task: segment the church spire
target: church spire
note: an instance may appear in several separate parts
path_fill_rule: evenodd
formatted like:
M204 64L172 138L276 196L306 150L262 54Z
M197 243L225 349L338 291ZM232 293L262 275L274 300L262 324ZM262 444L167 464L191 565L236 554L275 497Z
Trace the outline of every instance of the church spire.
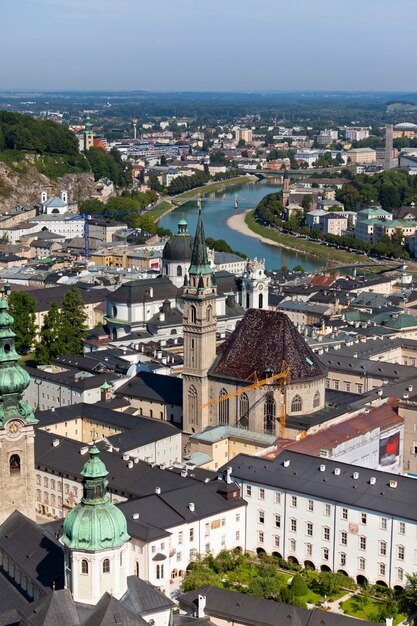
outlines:
M198 218L192 253L190 269L190 274L204 274L211 273L212 270L209 264L207 249L205 238L203 221L202 219L201 200L199 206Z

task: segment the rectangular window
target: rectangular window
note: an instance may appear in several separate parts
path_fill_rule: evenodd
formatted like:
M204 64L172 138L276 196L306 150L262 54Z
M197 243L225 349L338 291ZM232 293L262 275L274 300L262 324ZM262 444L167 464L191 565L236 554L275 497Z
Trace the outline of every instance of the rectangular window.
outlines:
M346 531L342 531L341 534L341 544L343 545L347 545L347 543L348 533Z
M386 572L386 567L385 563L379 563L379 573L381 576L385 576Z
M296 540L294 539L290 539L289 541L290 551L296 552Z
M235 540L238 541L240 540L240 531L236 531L235 536Z
M297 520L295 518L291 518L290 523L290 529L292 532L296 532L297 530Z
M397 556L398 560L402 560L403 562L405 555L405 550L404 546L398 546L397 549Z
M379 554L383 556L385 556L387 553L387 545L385 541L380 541L379 544Z
M387 518L383 518L385 517L381 518L380 519L380 527L382 530L386 530L387 528Z
M342 519L344 520L348 520L348 509L346 508L342 508Z
M363 385L358 383L356 383L356 392L359 394L361 394L363 389Z
M310 499L308 500L307 501L307 509L308 511L313 512L314 510L314 501Z
M276 504L280 504L281 500L281 493L279 492L275 492L275 502Z
M366 537L361 536L360 539L360 543L359 548L362 550L366 550Z
M265 512L260 510L259 512L258 510L258 522L262 524L264 524L265 520Z
M329 504L325 504L324 510L324 514L327 516L330 516L331 514L331 505Z
M208 554L210 551L210 543L206 543L205 546L205 552Z
M278 535L274 535L274 547L279 548L280 544L280 537Z
M246 485L245 491L245 495L248 497L251 497L252 493L252 489L250 485Z
M361 523L363 524L367 524L367 514L365 513L361 513Z
M336 380L334 382L334 390L339 390L339 382L340 381Z
M399 522L399 531L398 529L399 534L404 535L405 535L405 522Z
M210 532L210 525L209 523L205 523L205 537L209 536Z
M274 516L275 522L275 527L280 528L281 526L281 516L277 514Z
M264 541L264 532L262 531L258 531L258 541L259 543L263 543Z
M307 536L313 536L313 523L309 522L307 522L306 525L306 532Z
M351 388L351 383L346 381L345 384L345 390L346 392L350 392Z
M178 540L179 545L181 545L183 542L183 531L179 531Z
M330 528L328 527L324 527L323 530L323 539L329 541L330 539Z
M222 518L221 520L221 524L223 528L226 524L226 518Z
M329 561L329 549L327 548L323 548L323 559L327 561L328 559Z
M190 528L189 533L189 538L190 542L193 542L194 540L194 529L192 528Z
M181 552L177 552L176 558L177 562L181 561L182 556Z
M297 497L295 496L291 496L291 506L295 508L297 507Z
M260 488L259 491L259 499L264 500L265 498L265 490L262 488Z
M305 549L306 555L307 556L312 556L312 544L308 543L305 545L306 551Z
M345 564L346 566L346 555L345 553L341 553L340 556L340 564L344 566Z
M240 513L236 514L236 523L239 523L240 521Z
M365 569L366 562L364 558L362 557L359 558L358 568L359 570L364 571Z
M401 568L397 568L396 572L397 580L402 581L404 577L404 570Z

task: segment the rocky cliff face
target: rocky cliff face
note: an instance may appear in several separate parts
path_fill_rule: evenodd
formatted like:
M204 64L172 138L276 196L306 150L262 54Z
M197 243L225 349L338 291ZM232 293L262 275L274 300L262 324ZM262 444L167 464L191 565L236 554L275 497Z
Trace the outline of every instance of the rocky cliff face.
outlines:
M0 215L17 206L23 205L40 200L40 191L46 188L49 196L60 195L61 190L68 189L70 204L77 203L89 198L94 191L95 185L92 173L86 173L66 174L56 180L52 180L39 172L29 160L17 164L14 168L0 161Z

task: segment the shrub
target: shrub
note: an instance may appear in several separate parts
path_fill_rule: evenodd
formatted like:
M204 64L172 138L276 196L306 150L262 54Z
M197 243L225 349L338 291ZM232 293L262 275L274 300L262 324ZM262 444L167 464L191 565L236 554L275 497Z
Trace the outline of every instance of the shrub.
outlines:
M308 588L305 582L301 576L299 573L295 574L292 580L290 587L292 593L297 597L306 595L308 592Z

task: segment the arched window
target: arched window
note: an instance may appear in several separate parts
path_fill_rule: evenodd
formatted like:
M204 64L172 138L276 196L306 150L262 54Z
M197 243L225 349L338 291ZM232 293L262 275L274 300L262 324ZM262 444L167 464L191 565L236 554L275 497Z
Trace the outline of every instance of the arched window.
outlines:
M264 405L264 434L275 434L276 410L276 403L273 397L272 393L268 393Z
M206 321L210 322L212 317L212 307L210 304L207 308L206 315Z
M191 305L190 310L190 319L191 323L196 323L196 319L197 315L196 307L193 305Z
M182 276L182 269L181 265L178 265L177 268L177 276L180 277Z
M14 454L12 455L11 455L9 463L10 473L19 473L21 468L20 461L20 457L18 454Z
M44 477L44 487L48 487L48 482L49 482L47 477Z
M36 483L37 485L41 485L41 477L38 473L36 476Z
M81 573L86 575L89 573L89 569L88 562L86 559L83 559L81 562Z
M246 309L249 309L250 307L250 295L247 291L246 296Z
M239 423L240 427L247 429L249 424L249 400L247 395L248 394L244 393L240 395L239 402Z
M114 306L112 308L112 316L115 320L117 317L117 308L118 307Z
M158 580L164 578L164 566L163 564L159 565L159 563L156 567L156 577Z
M188 391L188 409L189 419L191 424L197 424L197 410L198 406L197 401L197 392L196 388L192 384Z
M258 301L258 308L261 309L263 308L263 294L261 294L263 293L259 294Z
M107 557L106 560L105 558L102 565L102 569L103 573L110 573L110 561Z
M140 571L140 566L138 561L136 561L135 564L135 573L136 577L139 577Z
M219 406L219 425L229 425L229 399L223 399L228 393L226 389L223 388L220 392L219 399L220 399Z
M317 390L314 396L313 401L313 408L316 408L320 406L320 392Z
M301 396L297 394L293 399L291 405L291 411L294 412L300 412L302 409L302 400Z

